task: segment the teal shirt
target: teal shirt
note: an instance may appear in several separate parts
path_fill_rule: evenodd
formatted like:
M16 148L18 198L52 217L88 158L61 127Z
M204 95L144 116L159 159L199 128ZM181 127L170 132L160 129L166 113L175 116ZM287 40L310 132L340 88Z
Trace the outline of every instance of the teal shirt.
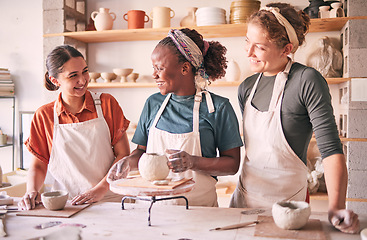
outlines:
M213 113L209 113L207 107L206 98L203 94L199 112L199 127L202 156L212 158L217 156L217 150L224 151L239 147L243 145L239 131L238 121L234 111L228 99L211 93L210 94L212 98L215 110ZM193 131L192 120L193 122L193 115L194 95L190 96L179 96L172 94L170 99L157 124L157 128L172 133L187 133ZM166 96L157 93L152 95L147 99L139 120L132 142L143 146L147 146L149 130L160 107Z

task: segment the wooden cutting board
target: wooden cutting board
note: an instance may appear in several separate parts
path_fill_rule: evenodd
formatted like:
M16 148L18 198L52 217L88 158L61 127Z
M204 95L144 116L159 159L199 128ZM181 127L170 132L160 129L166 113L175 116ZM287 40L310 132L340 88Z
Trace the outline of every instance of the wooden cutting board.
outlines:
M156 185L149 181L144 179L141 176L137 177L129 178L116 184L117 186L126 187L146 188L165 189L174 189L191 180L193 178L185 178L181 180L177 181L169 181L167 185Z
M55 211L49 210L45 208L42 204L37 205L36 208L31 210L18 212L16 215L19 216L26 216L47 217L51 217L68 218L89 206L90 206L90 204L76 205L71 205L70 202L67 202L64 209Z
M285 230L280 228L276 226L272 217L273 216L265 216L259 215L257 220L261 222L255 226L255 231L254 236L265 237L275 238L298 239L303 239L307 240L311 239L316 240L326 240L326 236L322 229L321 221L317 219L309 219L308 223L301 229L297 230Z

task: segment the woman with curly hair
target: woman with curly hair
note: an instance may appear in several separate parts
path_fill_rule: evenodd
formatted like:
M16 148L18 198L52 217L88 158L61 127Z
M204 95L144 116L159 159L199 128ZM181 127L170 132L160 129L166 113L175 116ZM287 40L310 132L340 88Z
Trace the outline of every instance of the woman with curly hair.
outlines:
M293 61L289 55L296 52L297 48L304 42L310 21L309 17L302 11L297 12L291 4L281 3L271 3L251 16L248 22L245 47L250 63L251 70L256 73L241 83L238 90L238 97L243 116L244 143L246 155L237 186L231 201L230 207L271 207L275 202L288 200L307 201L307 150L313 131L322 157L329 200L329 221L337 228L344 232L353 233L357 232L359 227L358 217L353 211L345 209L347 182L348 178L346 164L335 121L329 90L327 83L320 73L314 69Z
M228 99L211 93L206 90L207 83L224 76L226 65L226 48L216 41L207 42L196 30L187 29L171 30L168 35L157 44L151 56L153 67L153 75L160 92L152 95L147 99L132 141L139 145L132 153L118 162L111 168L108 178L112 181L126 176L130 169L137 169L139 158L144 153L154 153L162 155L166 154L170 160L169 165L173 172L187 178L193 178L195 185L192 191L185 194L190 205L205 206L218 206L215 185L217 181L216 176L234 174L239 170L241 141L237 117ZM183 204L182 199L170 200L172 204Z

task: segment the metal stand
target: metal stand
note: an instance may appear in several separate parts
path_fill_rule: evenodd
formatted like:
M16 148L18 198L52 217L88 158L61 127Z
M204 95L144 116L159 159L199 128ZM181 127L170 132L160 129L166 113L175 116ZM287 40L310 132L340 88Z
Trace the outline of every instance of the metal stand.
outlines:
M157 200L156 196L152 196L151 199L137 197L131 196L126 196L124 197L123 197L121 202L122 206L122 210L124 210L125 209L124 204L125 199L131 199L138 200L149 201L151 202L150 206L148 210L148 226L151 226L151 219L150 221L151 215L151 209L154 203L158 201L169 200L175 199L182 198L185 200L186 204L186 209L188 209L188 199L184 196L175 196L171 197L159 198Z

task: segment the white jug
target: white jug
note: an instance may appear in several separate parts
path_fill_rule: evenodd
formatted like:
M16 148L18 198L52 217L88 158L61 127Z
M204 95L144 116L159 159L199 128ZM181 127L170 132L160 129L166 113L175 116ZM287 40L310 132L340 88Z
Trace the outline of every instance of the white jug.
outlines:
M99 12L97 11L95 11L91 13L91 17L94 21L95 27L97 31L110 30L111 30L113 26L113 22L116 18L116 17L115 13L111 12L109 12L109 8L99 8Z
M226 74L225 77L226 81L232 82L236 81L240 81L241 73L240 67L239 66L237 62L232 59L230 59L227 64Z

